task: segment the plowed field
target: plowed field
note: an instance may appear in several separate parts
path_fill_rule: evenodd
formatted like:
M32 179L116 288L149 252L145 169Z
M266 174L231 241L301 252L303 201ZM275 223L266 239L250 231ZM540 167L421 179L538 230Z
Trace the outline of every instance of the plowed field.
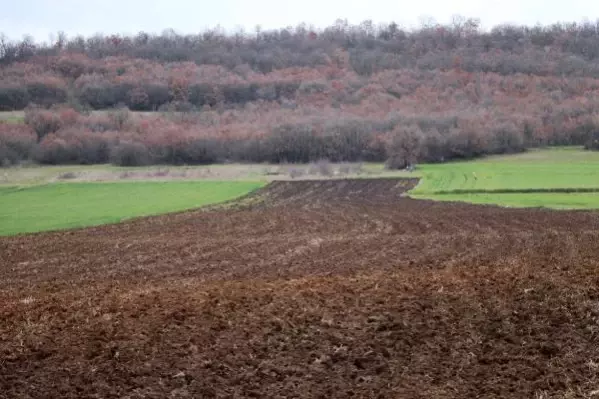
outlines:
M52 233L0 238L0 398L435 398L560 398L593 397L599 388L599 213L513 209L411 200L400 195L416 182L411 180L340 180L323 182L274 182L240 205L135 220L122 224Z

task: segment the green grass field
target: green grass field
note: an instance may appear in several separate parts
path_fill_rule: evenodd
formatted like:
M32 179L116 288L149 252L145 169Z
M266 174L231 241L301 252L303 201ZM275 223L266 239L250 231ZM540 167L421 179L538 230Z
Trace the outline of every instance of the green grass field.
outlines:
M0 186L0 235L6 235L89 226L118 222L128 218L186 210L234 199L261 187L264 183L247 181L186 181L182 182L136 182L102 183L61 183L24 187Z
M428 165L421 165L418 170L422 177L421 183L409 194L415 198L425 198L446 201L461 201L485 204L494 204L517 207L544 207L560 209L599 209L599 152L585 151L579 148L568 147L537 150L532 150L526 153L506 156L495 156L473 161ZM570 190L580 189L597 192L574 193L555 192L523 192L538 190Z
M517 208L528 207L538 207L556 209L599 209L599 192L597 193L527 193L523 194L519 193L499 194L495 193L489 194L450 194L426 196L427 195L414 195L413 198L432 199L438 201L449 201L466 202L476 204L498 205Z

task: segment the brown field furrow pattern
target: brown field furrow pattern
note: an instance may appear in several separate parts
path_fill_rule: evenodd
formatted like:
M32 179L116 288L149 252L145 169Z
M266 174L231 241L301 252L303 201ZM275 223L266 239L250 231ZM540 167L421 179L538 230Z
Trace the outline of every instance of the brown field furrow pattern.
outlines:
M592 398L599 386L599 213L516 209L412 200L401 195L417 182L409 179L355 180L274 182L239 205L134 220L122 224L67 231L0 238L0 398L439 398Z

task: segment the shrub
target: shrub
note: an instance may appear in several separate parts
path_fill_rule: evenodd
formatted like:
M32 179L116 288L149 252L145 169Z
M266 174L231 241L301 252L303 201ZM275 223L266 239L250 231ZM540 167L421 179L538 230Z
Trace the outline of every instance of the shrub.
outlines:
M421 143L420 160L427 162L442 162L449 158L447 146L447 135L442 135L435 127L426 133Z
M384 166L389 169L404 169L410 167L418 160L421 155L422 151L423 134L419 127L412 125L410 126L399 126L393 131L391 141L388 150L389 158Z
M58 117L60 121L60 124L62 127L67 126L72 126L78 123L80 117L80 113L74 109L70 107L59 107L51 111L58 114Z
M124 98L125 103L132 111L155 111L163 105L171 101L171 95L168 86L164 85L150 84L152 85L141 85L129 89L126 84L120 87L120 92L125 90L128 92ZM117 94L115 99L120 100L121 96ZM117 104L112 104L113 106Z
M122 131L126 128L131 121L131 112L125 107L120 107L113 110L108 113L108 117L114 127L115 128L110 130Z
M218 150L218 145L214 140L198 138L196 139L192 139L186 142L179 150L179 160L184 164L198 164L203 165L215 163L219 161Z
M325 152L327 158L334 162L346 161L349 162L361 161L371 156L367 151L370 143L372 142L372 133L376 128L372 122L352 118L336 122L326 125L324 130Z
M4 145L4 143L0 143L0 167L8 167L12 165L16 164L20 161L18 157L11 149Z
M589 135L584 145L584 149L590 150L599 151L599 130L598 130L590 134Z
M468 159L480 156L487 153L491 153L487 138L481 132L465 128L460 129L452 129L447 136L446 147L447 155L445 160L458 159Z
M67 100L67 90L64 88L40 82L35 82L27 85L26 89L28 93L29 101L36 104L44 107L48 107L55 104L65 103Z
M152 164L152 158L148 149L143 143L126 141L122 142L112 149L110 156L111 163L120 166L142 166Z
M36 142L36 137L32 130L26 126L20 125L16 125L0 124L0 164L4 166L13 165L30 158Z
M171 138L170 140L157 143L153 143L150 147L150 151L153 155L153 161L162 164L170 164L179 165L183 164L198 165L215 163L218 159L217 148L216 142L212 140L200 138Z
M40 141L48 134L58 131L62 125L59 115L54 112L37 108L28 108L25 112L25 123L33 129L38 137L38 141Z
M324 141L321 137L317 136L313 130L312 126L305 124L299 124L297 125L283 125L275 128L271 134L264 140L264 149L267 159L263 160L275 163L282 163L286 162L293 163L306 163L320 159L324 152Z
M148 99L148 107L144 110L149 111L155 111L159 109L159 107L171 101L172 99L171 93L167 85L152 84L150 85L145 85L144 89Z
M409 166L408 165L405 159L400 156L396 154L392 154L385 162L385 169L394 170L401 170L405 169Z
M101 164L108 163L110 160L112 140L100 134L88 132L87 133L79 135L79 151L80 149L78 163L85 164Z
M34 152L34 159L40 163L49 164L61 164L65 163L78 164L99 164L108 162L113 140L111 136L104 135L87 131L81 131L79 127L72 127L46 135L36 148Z
M73 164L78 162L79 156L79 150L64 139L59 137L56 134L52 133L44 137L40 143L35 148L33 156L34 160L42 164L49 164L53 165L64 164Z
M58 179L61 180L69 180L74 179L78 177L78 174L74 172L65 172L60 174L59 173Z
M53 65L53 69L60 73L62 75L66 77L74 80L81 76L85 72L86 68L84 62L85 58L81 57L73 58L62 57Z
M238 103L243 104L252 101L256 100L258 97L257 89L258 91L258 86L254 84L244 84L242 85L226 85L222 87L222 93L225 101L229 103Z
M20 110L26 107L30 100L29 94L25 87L0 87L0 111L5 111Z
M298 89L301 83L295 82L279 82L275 84L276 98L280 98L282 97L289 98L294 96Z
M114 86L107 84L102 85L89 85L82 87L76 95L76 99L81 103L94 109L104 109L113 107L119 102L120 96L117 97L118 91Z
M109 113L107 114L92 114L87 117L81 121L80 125L85 129L93 132L120 131L124 130L127 126L128 117L121 115L117 115L115 116Z
M298 86L298 91L303 94L318 94L323 93L327 91L329 87L327 82L323 80L303 82Z
M489 152L499 154L519 152L524 151L524 138L522 133L518 132L517 128L512 124L507 123L492 130L493 146Z
M199 108L203 107L205 105L213 106L224 100L222 94L218 88L212 85L206 84L198 84L190 86L189 91L189 102L195 106Z
M274 84L266 84L261 86L257 89L257 90L256 94L258 98L267 101L272 101L277 99L277 92L275 87Z
M136 111L146 111L151 110L151 105L150 98L148 94L144 89L140 87L132 88L128 93L128 95L126 103L129 109Z

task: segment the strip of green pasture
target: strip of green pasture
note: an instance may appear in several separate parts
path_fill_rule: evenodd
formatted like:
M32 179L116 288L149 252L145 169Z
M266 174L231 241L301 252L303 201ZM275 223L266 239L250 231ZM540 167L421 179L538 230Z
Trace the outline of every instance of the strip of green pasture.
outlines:
M574 147L533 150L522 154L490 157L471 161L421 165L418 170L422 177L418 186L409 193L411 197L443 201L460 201L479 204L493 204L517 207L543 207L559 209L599 209L599 152L593 152Z
M493 190L498 191L507 190L516 191L520 190L551 189L599 188L599 152L585 151L579 148L554 148L556 149L533 150L523 154L485 158L473 161L421 165L418 170L422 177L420 184L411 193L421 195L430 195L442 193L451 193L457 190L470 193L477 191L482 192Z
M518 193L500 194L492 193L490 194L452 194L440 195L412 196L413 198L430 199L438 201L447 201L466 202L475 204L498 205L509 207L528 208L535 208L539 207L543 208L560 209L599 209L599 193Z
M180 211L228 201L242 196L262 186L265 183L246 181L185 181L183 182L136 182L102 183L62 183L28 187L0 187L0 235L5 235L90 226L118 222L128 218Z

